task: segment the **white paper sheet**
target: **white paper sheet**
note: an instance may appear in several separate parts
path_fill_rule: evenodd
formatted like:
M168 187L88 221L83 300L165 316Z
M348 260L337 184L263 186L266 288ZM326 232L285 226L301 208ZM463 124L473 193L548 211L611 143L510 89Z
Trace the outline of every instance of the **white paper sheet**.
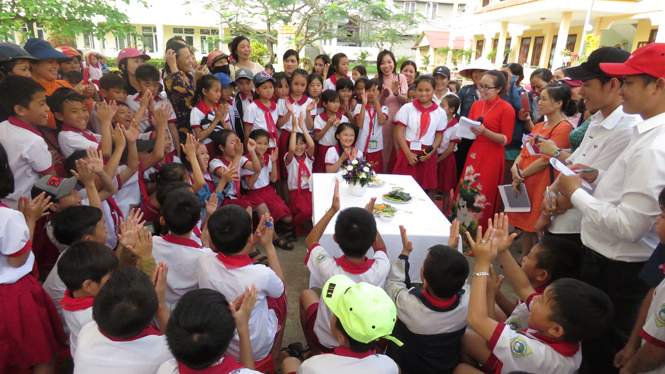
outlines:
M568 176L572 176L577 174L566 165L562 162L556 158L552 157L550 160L551 165L557 170L564 175ZM590 191L594 190L593 189L591 185L589 183L582 179L582 186Z
M471 120L466 117L461 117L459 122L457 130L456 135L461 138L474 139L477 137L471 130L472 127L480 130L481 123L476 121Z

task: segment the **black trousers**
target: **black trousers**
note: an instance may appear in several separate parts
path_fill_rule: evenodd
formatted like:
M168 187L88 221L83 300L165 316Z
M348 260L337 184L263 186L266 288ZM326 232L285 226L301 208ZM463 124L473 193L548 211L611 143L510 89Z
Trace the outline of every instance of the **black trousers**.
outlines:
M607 374L620 372L613 364L614 357L625 345L630 335L636 321L643 300L650 287L638 275L645 262L630 262L616 261L605 257L585 246L585 252L582 267L581 280L605 292L610 298L614 307L613 325L604 335L594 340L582 342L582 349L583 360L579 373Z

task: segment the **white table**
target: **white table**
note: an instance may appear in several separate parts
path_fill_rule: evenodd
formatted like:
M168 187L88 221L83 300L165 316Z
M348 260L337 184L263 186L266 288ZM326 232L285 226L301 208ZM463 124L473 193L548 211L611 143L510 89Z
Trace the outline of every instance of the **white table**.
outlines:
M381 174L377 176L386 182L383 187L373 188L369 187L363 197L355 197L350 194L348 184L340 178L340 205L342 210L349 207L364 207L372 197L377 197L376 203L385 203L381 195L391 191L394 186L403 187L405 192L410 193L413 198L412 202L405 204L389 203L401 210L396 213L394 219L390 222L386 222L376 217L377 229L385 242L388 255L391 260L397 259L402 250L402 245L399 225L405 225L409 239L413 244L414 249L409 259L410 265L410 277L413 282L420 282L420 269L430 247L439 244L447 245L450 231L450 223L435 204L431 201L425 192L411 176ZM313 222L318 222L323 216L331 204L334 190L334 181L335 175L317 173L312 176L313 206ZM336 216L328 226L319 242L333 257L340 257L344 254L333 239ZM310 277L310 287L323 287L314 282ZM370 248L367 255L369 259L373 257L373 252Z

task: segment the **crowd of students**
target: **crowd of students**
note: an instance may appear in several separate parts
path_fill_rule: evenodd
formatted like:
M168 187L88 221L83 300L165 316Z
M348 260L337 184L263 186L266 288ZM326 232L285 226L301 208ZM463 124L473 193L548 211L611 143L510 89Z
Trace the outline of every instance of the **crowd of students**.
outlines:
M630 54L615 48L598 48L583 64L554 71L536 69L525 88L522 66L510 63L500 72L481 57L459 73L474 83L461 88L444 65L423 76L409 60L397 71L395 56L387 50L378 54L376 78L368 78L364 66L350 67L347 55L317 56L310 71L300 68L298 52L286 51L283 72L273 73L250 60L250 40L239 36L230 44L231 56L213 51L200 66L183 40L168 40L164 69L146 64L150 57L130 47L118 53L119 74L104 71L103 56L62 46L57 50L44 40L29 39L24 47L0 43L0 297L0 372L54 373L57 361L71 353L75 373L337 373L341 371L386 373L612 373L665 372L665 324L661 301L665 235L665 147L665 89L664 44L652 43ZM336 173L357 158L368 159L376 170L412 176L451 219L450 241L429 248L420 272L423 284L411 284L409 256L414 249L405 227L400 226L403 249L398 258L389 259L373 214L374 198L363 208L341 209L338 180L329 209L319 222L312 222L311 173ZM290 250L302 232L307 230L305 265L322 289L320 295L310 288L299 295L299 316L307 344L283 341L287 309L285 278L275 247ZM497 187L506 181L516 192L530 195L531 212L502 214ZM331 221L343 256L335 259L318 242ZM491 263L498 259L519 299L517 305L500 292L503 276L497 277ZM457 136L460 115L482 123L474 140ZM563 176L549 166L551 157L568 164L577 175ZM507 249L522 234L522 259L518 263ZM465 253L475 256L474 270L457 248L461 239Z

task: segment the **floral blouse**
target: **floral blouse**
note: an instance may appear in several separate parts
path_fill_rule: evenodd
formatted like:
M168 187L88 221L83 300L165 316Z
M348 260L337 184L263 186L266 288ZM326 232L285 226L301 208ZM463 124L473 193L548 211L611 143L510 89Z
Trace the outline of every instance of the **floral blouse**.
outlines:
M178 129L190 129L190 121L191 103L195 93L195 84L191 75L181 71L180 71L169 74L164 81L166 94L168 98L171 102L177 119Z
M587 119L584 123L575 129L570 132L569 137L570 144L571 148L571 155L580 145L583 140L590 123L590 119Z

